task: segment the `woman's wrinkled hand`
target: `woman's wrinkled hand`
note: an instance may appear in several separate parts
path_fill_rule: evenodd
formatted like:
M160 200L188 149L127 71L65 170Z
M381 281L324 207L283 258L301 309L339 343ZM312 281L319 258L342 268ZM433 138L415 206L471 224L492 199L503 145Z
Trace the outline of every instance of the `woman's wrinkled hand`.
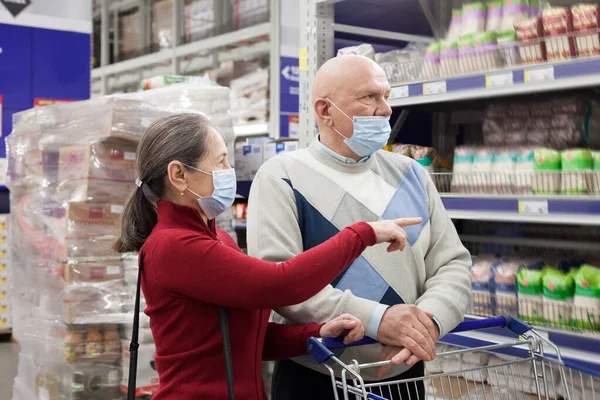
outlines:
M355 317L349 314L343 314L333 319L322 326L319 333L320 337L325 338L335 338L340 336L344 336L344 344L350 344L363 338L365 333L365 329L361 321Z

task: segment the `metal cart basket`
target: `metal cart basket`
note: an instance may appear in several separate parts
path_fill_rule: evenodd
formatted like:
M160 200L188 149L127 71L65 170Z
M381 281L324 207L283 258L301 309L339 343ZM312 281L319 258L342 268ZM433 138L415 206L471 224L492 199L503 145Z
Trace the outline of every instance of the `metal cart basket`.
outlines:
M510 348L517 348L528 356L519 358L503 357L499 362L479 367L462 368L461 362L449 372L427 374L423 377L403 380L366 383L361 376L361 371L372 368L388 365L390 361L361 364L355 360L348 365L335 356L333 350L347 347L341 339L309 339L307 346L309 352L319 363L324 364L330 373L335 399L405 400L474 399L531 399L600 400L600 373L564 363L558 348L552 343L523 322L510 315L488 319L464 322L452 331L456 333L491 328L506 328L518 335L520 339L505 343L450 351L438 354L438 358L450 358L472 353L511 353ZM372 344L373 340L366 338L349 346ZM341 379L337 379L334 370L336 366L341 367Z

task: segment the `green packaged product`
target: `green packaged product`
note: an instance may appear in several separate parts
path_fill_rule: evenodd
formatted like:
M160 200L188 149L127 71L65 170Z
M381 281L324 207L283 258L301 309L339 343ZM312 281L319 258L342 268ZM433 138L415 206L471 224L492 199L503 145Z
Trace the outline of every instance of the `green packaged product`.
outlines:
M593 163L591 177L591 185L590 189L593 194L600 194L600 151L593 151L591 152Z
M575 287L574 298L574 309L572 317L574 327L581 329L594 330L600 330L600 269L589 265L583 265L574 276Z
M543 272L540 270L521 268L517 274L518 307L519 311L519 318L525 321L533 323L542 323L544 319L543 314Z
M561 153L555 150L544 148L537 148L534 152L534 164L535 178L533 184L533 194L558 194L561 189Z
M543 309L544 321L548 324L561 327L565 327L570 325L573 302L574 290L574 281L571 273L564 273L558 270L549 268L545 268L543 272Z
M562 193L571 195L574 194L586 194L589 192L589 188L591 181L591 171L593 164L592 154L589 149L566 149L561 154L561 161L563 174L562 181Z

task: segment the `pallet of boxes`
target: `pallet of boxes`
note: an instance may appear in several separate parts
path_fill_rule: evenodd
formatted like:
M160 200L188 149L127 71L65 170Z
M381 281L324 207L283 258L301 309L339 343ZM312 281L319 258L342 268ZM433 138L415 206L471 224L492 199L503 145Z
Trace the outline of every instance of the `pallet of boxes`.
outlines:
M31 109L14 115L14 131L7 139L9 161L7 183L11 193L10 250L14 267L14 336L20 343L18 375L13 386L13 400L71 399L108 400L123 398L121 389L123 349L123 324L132 320L132 314L127 305L126 271L120 254L113 252L111 246L118 234L120 217L125 199L134 187L136 151L137 145L148 123L166 113L135 100L116 98L102 98L82 102Z

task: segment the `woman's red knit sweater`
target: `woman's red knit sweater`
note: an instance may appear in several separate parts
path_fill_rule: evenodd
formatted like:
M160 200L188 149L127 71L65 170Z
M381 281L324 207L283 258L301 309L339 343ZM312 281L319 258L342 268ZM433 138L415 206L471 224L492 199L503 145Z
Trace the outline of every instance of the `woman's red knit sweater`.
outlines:
M196 209L161 200L158 204L159 221L143 247L144 267L142 274L142 287L147 305L145 312L150 318L150 325L156 345L156 365L160 380L160 388L153 398L157 400L172 399L228 399L218 305L228 307L236 399L266 400L261 373L261 360L285 359L305 354L305 343L310 336L318 336L320 325L288 326L268 322L271 309L303 302L319 292L367 247L376 243L374 230L366 222L350 226L328 241L283 263L266 262L244 255L228 234L215 228L214 220L207 226Z

